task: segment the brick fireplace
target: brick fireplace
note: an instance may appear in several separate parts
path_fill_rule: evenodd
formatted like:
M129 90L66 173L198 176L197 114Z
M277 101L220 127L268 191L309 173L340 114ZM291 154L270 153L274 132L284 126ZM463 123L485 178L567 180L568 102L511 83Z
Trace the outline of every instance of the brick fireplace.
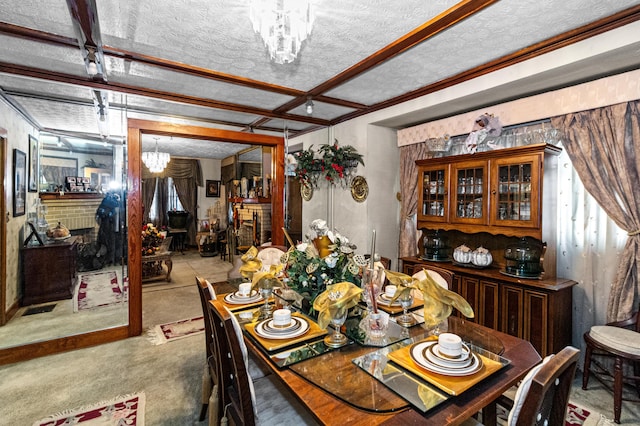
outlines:
M85 242L91 242L96 240L99 225L97 223L95 218L97 209L102 201L102 195L96 194L88 194L84 197L78 199L78 195L41 194L41 202L48 209L45 217L50 227L55 227L59 222L69 229L72 235L82 235Z

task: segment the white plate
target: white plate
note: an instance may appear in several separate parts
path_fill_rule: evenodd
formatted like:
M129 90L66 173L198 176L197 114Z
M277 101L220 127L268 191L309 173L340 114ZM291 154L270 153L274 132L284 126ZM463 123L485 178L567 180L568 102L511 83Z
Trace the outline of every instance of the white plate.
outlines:
M474 358L468 354L466 358L461 361L453 362L449 359L445 359L436 355L432 349L437 345L432 345L424 349L423 356L427 360L433 364L443 368L454 370L460 370L465 369L471 366L474 362Z
M265 327L269 322L273 321L269 319L261 322L256 325L254 330L258 336L268 339L289 339L293 338L298 337L306 333L309 329L309 323L305 319L298 317L292 317L292 319L299 324L299 327L294 325L295 329L291 331L279 332L273 333L269 331L269 327L265 328Z
M247 295L242 294L238 292L236 292L232 293L234 298L239 300L243 300L255 298L258 294L258 291L256 290L251 290L249 294Z
M429 352L436 358L444 362L457 365L469 363L468 362L470 355L470 350L464 343L462 346L462 351L461 355L457 357L453 357L449 355L446 355L440 352L438 344L434 344L429 347Z
M262 296L258 292L253 296L248 298L244 296L239 297L234 293L230 293L225 295L224 299L226 303L241 305L245 304L258 302L263 300Z
M296 332L302 327L302 322L300 318L292 317L289 325L285 326L276 326L272 320L268 320L263 324L262 328L264 332L272 335L289 334Z
M392 302L392 298L390 298L385 294L380 294L377 299L378 303L380 303L386 306L401 306L400 302L397 300Z
M413 345L410 351L410 355L413 361L420 367L434 373L449 376L465 376L473 374L479 371L483 365L481 359L475 354L471 352L472 361L470 365L464 368L449 368L440 366L435 364L425 357L424 353L427 351L429 346L436 344L436 342L423 342Z

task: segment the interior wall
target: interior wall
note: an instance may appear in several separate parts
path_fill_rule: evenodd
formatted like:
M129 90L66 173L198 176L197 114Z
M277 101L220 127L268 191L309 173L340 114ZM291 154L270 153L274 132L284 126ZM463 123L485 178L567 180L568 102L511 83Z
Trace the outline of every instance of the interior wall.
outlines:
M203 186L198 188L197 192L198 202L197 219L208 219L207 214L207 210L215 205L217 202L222 201L220 197L206 197L206 180L221 180L221 160L202 158L200 162L203 178ZM221 191L223 184L225 183L221 183Z
M5 312L17 305L20 294L19 253L24 237L23 229L25 225L29 209L37 199L37 192L27 192L26 205L26 215L13 217L13 177L15 173L13 166L13 153L15 148L25 152L28 166L29 158L29 134L38 138L38 134L34 127L29 124L10 107L4 101L0 100L0 127L7 129L7 156L5 165L6 175L5 186L6 190L4 194L7 212L6 235L6 271L4 271L6 278L6 297Z

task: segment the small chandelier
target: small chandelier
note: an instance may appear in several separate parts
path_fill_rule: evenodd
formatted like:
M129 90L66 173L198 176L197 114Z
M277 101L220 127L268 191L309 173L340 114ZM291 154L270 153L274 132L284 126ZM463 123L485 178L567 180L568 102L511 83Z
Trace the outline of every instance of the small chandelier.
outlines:
M159 173L163 171L166 167L170 160L170 154L165 152L158 152L158 138L154 138L156 142L155 151L151 152L142 152L142 159L143 163L147 166L152 173Z
M310 2L309 0L251 0L250 13L250 18L254 31L260 35L269 52L271 59L279 64L293 63L301 49L302 44L311 33L314 19Z

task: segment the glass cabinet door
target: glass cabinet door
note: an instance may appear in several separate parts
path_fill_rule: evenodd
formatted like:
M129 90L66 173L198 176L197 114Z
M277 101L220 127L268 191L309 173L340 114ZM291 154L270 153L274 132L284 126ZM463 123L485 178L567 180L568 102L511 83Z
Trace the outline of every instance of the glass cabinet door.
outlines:
M492 212L492 223L508 226L530 227L537 226L539 219L538 207L539 203L539 180L540 160L538 156L525 156L520 158L499 160L495 161L494 184L494 191L496 195L496 202Z
M419 173L420 193L418 209L418 219L436 222L446 222L448 215L448 187L449 183L448 166L425 167L419 167Z
M487 163L483 161L479 162L467 162L453 167L452 171L453 183L453 199L451 215L452 217L451 222L484 224L488 223L487 218L487 187L488 183L487 168Z

